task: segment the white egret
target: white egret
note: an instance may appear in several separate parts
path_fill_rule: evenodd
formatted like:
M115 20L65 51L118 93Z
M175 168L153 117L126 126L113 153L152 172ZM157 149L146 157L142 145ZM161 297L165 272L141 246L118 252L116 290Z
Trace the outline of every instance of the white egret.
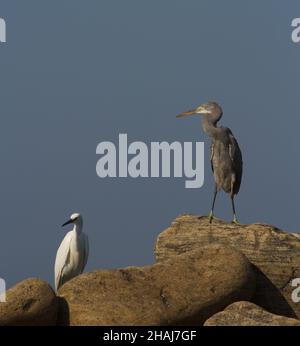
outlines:
M83 219L81 215L77 213L71 215L70 220L63 224L62 227L72 223L74 226L72 230L67 233L58 249L56 256L55 265L55 284L56 290L66 282L76 276L82 273L87 262L89 251L88 236L82 231L83 227Z

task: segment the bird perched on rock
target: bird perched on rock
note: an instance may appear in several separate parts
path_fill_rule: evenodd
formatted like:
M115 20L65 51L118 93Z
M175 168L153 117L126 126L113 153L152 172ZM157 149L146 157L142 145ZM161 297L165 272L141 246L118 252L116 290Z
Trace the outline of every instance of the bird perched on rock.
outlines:
M73 229L67 233L58 249L56 256L55 265L55 284L56 290L66 282L76 276L82 273L84 269L87 262L89 252L89 248L88 237L83 231L83 219L81 215L77 213L71 215L70 220L63 224L62 227L70 224L74 225Z
M222 189L227 193L229 193L232 201L233 219L233 223L238 223L237 220L234 202L234 197L239 191L242 177L243 165L241 150L231 130L225 127L216 127L223 114L222 108L215 102L209 102L201 105L194 109L182 113L176 116L179 118L191 115L202 115L202 125L204 132L206 132L212 141L211 148L211 165L215 182L215 188L212 206L209 216L210 223L211 223L214 215L214 209L217 193Z

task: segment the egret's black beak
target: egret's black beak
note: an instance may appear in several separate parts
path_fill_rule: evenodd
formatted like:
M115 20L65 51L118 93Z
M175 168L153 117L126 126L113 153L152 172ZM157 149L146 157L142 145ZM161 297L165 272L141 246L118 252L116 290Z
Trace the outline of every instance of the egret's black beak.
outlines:
M192 109L192 110L187 111L179 114L175 117L180 118L190 115L192 115L196 113L196 109Z
M62 225L62 227L63 227L69 224L73 223L74 220L71 219L69 220Z

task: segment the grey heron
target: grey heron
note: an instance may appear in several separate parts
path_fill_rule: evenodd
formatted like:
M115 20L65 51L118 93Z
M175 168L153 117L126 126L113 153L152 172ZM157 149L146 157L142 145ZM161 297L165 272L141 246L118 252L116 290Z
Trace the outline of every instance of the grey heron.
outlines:
M230 129L226 127L216 127L223 114L222 108L215 102L209 102L200 105L194 109L184 112L176 116L179 118L195 114L202 115L202 127L204 131L212 139L211 148L211 153L210 160L215 182L215 188L211 210L209 216L210 224L214 216L214 207L217 194L221 189L230 194L232 204L233 216L233 222L238 223L236 215L234 200L234 196L238 194L242 178L243 165L242 156L238 143Z

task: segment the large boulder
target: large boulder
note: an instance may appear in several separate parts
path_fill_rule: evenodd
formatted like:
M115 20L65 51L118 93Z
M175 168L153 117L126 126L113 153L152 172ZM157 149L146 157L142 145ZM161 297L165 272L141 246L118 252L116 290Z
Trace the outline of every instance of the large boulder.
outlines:
M230 305L223 311L218 313L214 315L205 322L204 326L300 326L300 321L296 319L286 317L273 314L266 311L262 308L252 303L243 301L245 302L237 302Z
M61 306L59 316L59 324L67 325L168 325L203 324L206 319L235 301L251 299L255 288L255 275L249 262L243 254L233 248L219 245L211 245L183 255L173 256L170 260L145 267L131 267L113 270L99 270L81 275L71 280L62 286L58 293L61 300Z
M290 284L294 278L300 277L300 242L299 235L285 232L278 229L270 225L258 223L249 225L238 225L229 223L216 219L210 224L207 217L200 217L193 215L182 215L173 221L170 227L161 233L158 237L155 250L156 258L159 263L175 257L180 254L193 250L202 248L210 244L220 244L232 246L244 253L247 257L255 266L257 274L257 287L256 294L251 301L276 314L296 318L300 318L300 303L294 303L291 298L294 287Z
M17 284L6 292L6 302L0 303L0 326L31 326L54 325L56 324L58 308L58 301L54 292L47 282L37 279L27 279Z

